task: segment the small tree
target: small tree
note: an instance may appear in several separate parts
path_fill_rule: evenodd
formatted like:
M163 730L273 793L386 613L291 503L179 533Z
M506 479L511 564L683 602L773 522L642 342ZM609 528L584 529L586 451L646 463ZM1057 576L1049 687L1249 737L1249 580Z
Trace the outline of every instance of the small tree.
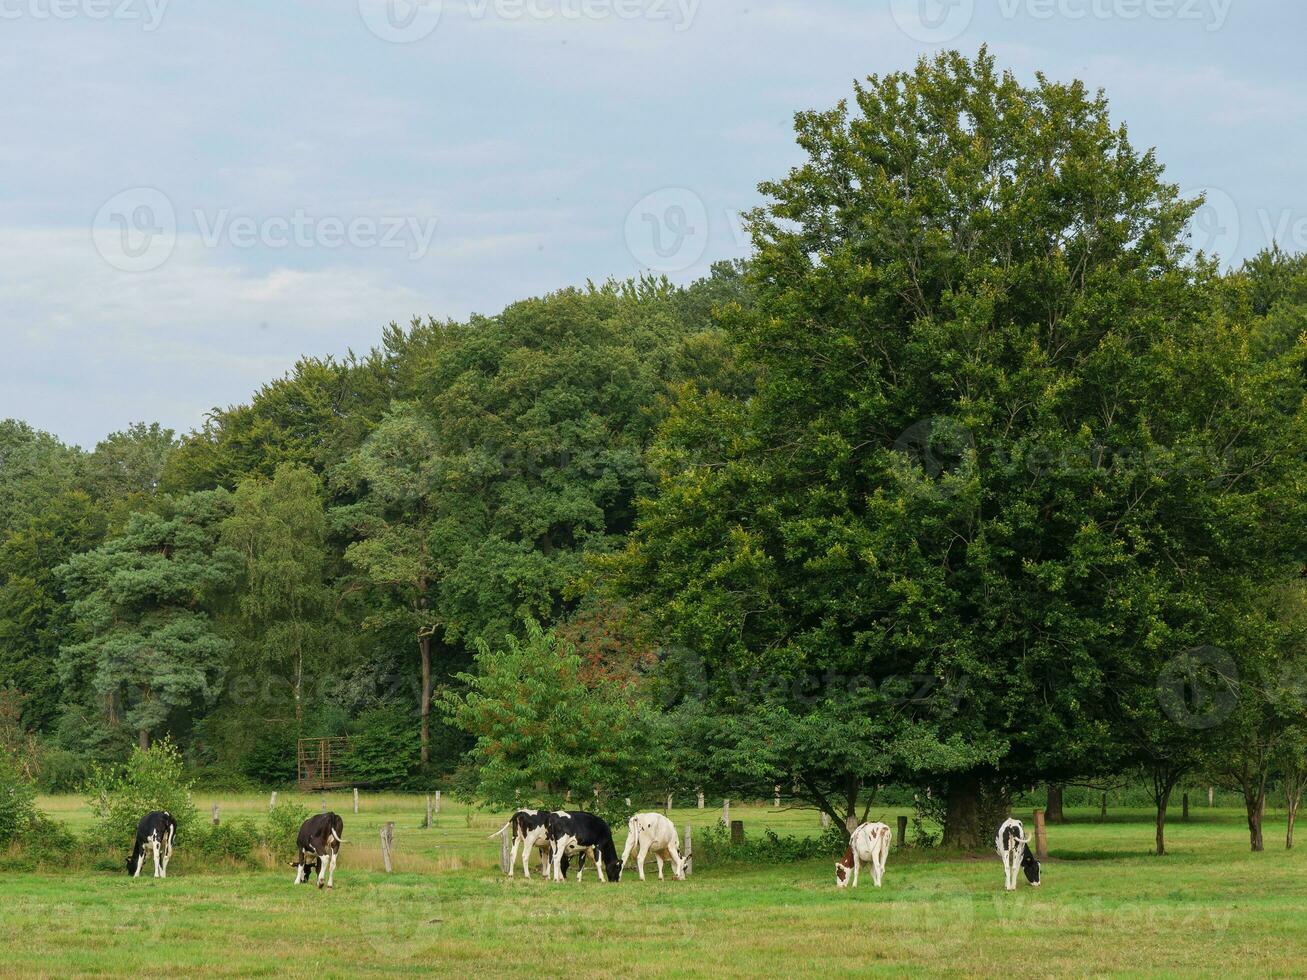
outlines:
M571 791L579 800L589 798L594 789L629 792L647 780L648 753L644 749L645 716L629 685L584 679L584 660L573 650L533 620L527 620L524 640L509 635L503 647L496 650L479 641L475 672L457 675L467 688L464 692L444 691L438 698L449 721L476 739L468 758L476 770L475 794L490 804L510 805L533 798L558 803Z
M99 840L109 846L118 846L130 842L141 817L152 811L167 811L177 822L177 839L185 840L194 827L197 812L191 800L192 782L186 778L180 753L169 737L165 737L148 748L135 748L127 763L95 767L87 784L88 802L95 819L95 831Z
M0 847L7 845L29 827L35 814L34 807L35 789L30 779L26 777L13 757L7 750L0 748Z

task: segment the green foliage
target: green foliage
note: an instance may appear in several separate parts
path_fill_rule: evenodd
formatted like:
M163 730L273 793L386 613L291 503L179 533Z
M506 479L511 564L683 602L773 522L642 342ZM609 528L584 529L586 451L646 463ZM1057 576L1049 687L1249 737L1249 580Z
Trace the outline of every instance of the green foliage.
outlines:
M295 854L298 833L300 828L309 815L309 810L301 804L290 802L281 802L269 811L264 832L264 841L278 860L292 858Z
M395 703L379 705L364 712L351 725L348 765L352 777L361 784L381 788L407 788L420 763L419 746L415 737L414 710Z
M32 783L20 770L16 762L5 749L0 749L0 847L5 846L25 833L31 825L35 812L34 807L35 789Z
M846 837L836 826L829 827L817 837L780 836L771 829L765 829L761 837L745 836L741 842L733 844L729 829L719 822L695 831L693 853L709 866L730 862L758 862L769 864L807 861L819 858L838 858L846 848Z
M597 785L604 797L621 797L646 783L650 766L658 764L658 753L644 736L647 729L645 714L627 686L605 681L587 682L582 673L582 658L533 620L525 622L525 640L509 635L500 649L480 642L475 673L458 675L466 691L443 690L438 699L449 720L476 740L469 755L475 769L475 795L488 803L505 806L536 799L559 803L569 790L577 800L590 800Z
M56 747L44 749L41 758L41 769L36 783L42 794L65 794L81 792L86 779L91 773L91 764L87 762L82 754L65 749Z
M242 817L224 820L218 825L199 830L191 844L197 853L207 858L231 859L240 862L249 861L255 849L264 839L260 829L252 820Z
M187 778L180 753L170 739L164 738L147 749L136 748L126 763L94 767L85 788L95 821L93 833L97 840L107 846L118 847L131 845L140 818L152 811L167 811L177 823L177 839L188 840L196 827L197 811L191 800L192 780Z

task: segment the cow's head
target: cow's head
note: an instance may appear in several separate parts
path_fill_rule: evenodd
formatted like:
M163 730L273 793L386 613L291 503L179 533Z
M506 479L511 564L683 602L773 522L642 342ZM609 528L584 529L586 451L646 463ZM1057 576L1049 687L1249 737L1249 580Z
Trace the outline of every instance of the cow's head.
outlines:
M674 864L674 877L678 880L685 880L686 876L686 871L693 853L687 851L685 854L681 855L679 861Z
M1040 862L1038 861L1028 845L1023 848L1022 859L1022 869L1027 879L1032 886L1037 887L1040 885L1040 873L1041 869Z
M605 861L604 868L606 881L615 882L619 881L623 869L623 865L622 861L614 856L612 860Z
M128 876L133 876L141 862L143 862L144 856L143 852L138 851L129 856L126 860L126 868Z
M848 886L853 866L853 859L852 844L846 850L844 856L835 863L837 887L843 888Z
M315 855L310 856L303 856L301 861L292 863L291 867L296 870L295 884L306 883L311 880L312 876L320 870L320 859Z

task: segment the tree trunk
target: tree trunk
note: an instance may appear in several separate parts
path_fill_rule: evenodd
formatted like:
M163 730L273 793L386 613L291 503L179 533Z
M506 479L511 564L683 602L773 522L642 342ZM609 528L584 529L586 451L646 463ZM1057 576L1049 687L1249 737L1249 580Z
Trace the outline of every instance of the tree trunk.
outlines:
M1165 825L1167 809L1171 790L1169 787L1156 798L1157 806L1155 836L1155 842L1156 854L1160 856L1165 855Z
M1264 805L1265 797L1264 793L1250 799L1246 798L1247 821L1249 827L1251 850L1255 852L1262 852L1264 848L1263 827Z
M425 769L429 762L429 721L432 691L431 660L431 640L429 635L421 636L419 641L421 657L422 686L421 717L421 752L420 757L422 765Z
M1287 789L1286 796L1287 821L1286 842L1286 849L1292 849L1296 816L1301 799L1302 790L1300 786L1296 786Z
M967 773L950 778L947 785L946 808L943 832L943 844L947 847L954 847L966 850L974 850L980 848L982 835L980 826L981 790L980 780L975 774Z
M1046 818L1048 822L1061 824L1066 822L1063 806L1063 788L1062 784L1049 783L1047 789L1047 795Z
M150 746L150 737L148 731L144 729L140 729L138 732L138 745L141 750L148 750Z

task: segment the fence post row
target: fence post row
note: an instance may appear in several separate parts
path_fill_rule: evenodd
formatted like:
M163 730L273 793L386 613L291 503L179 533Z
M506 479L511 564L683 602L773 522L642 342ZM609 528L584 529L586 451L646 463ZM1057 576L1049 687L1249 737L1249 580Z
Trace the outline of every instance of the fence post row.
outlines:
M1047 837L1045 822L1045 811L1042 809L1034 809L1034 818L1036 841L1036 857L1041 860L1048 858Z
M724 826L729 827L730 825L730 801L729 798L723 800L722 822Z
M277 798L278 794L277 791L272 791L269 804L269 811L275 809L277 802Z
M685 828L684 839L685 850L684 871L684 875L688 878L693 873L693 855L692 832L692 824L687 824Z

